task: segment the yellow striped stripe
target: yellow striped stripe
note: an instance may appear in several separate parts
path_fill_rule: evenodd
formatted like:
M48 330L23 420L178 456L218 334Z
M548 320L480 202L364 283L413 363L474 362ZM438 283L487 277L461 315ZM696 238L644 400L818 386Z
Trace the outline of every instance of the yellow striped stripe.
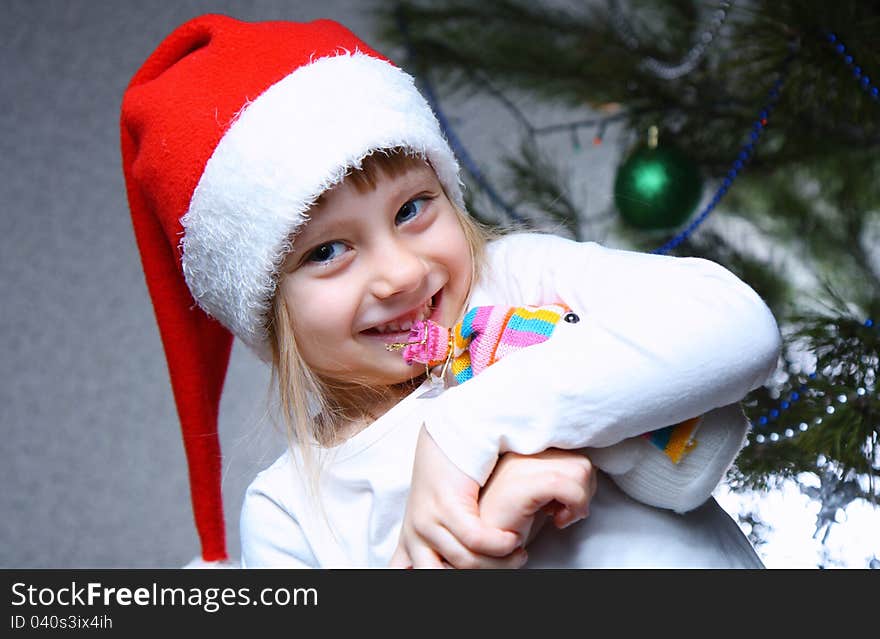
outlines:
M692 440L692 436L702 416L698 416L679 423L674 427L669 440L665 448L665 452L674 463L678 463L686 452L687 452L697 443Z
M553 323L557 323L561 314L544 308L539 308L534 311L530 311L523 307L515 308L516 315L524 319L537 319Z

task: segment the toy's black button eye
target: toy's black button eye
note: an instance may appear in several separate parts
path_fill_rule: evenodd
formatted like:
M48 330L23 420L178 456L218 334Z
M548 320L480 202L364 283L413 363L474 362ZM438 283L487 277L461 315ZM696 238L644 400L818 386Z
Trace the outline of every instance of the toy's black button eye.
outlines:
M565 322L574 324L579 322L580 320L579 316L573 312L567 312L563 318Z

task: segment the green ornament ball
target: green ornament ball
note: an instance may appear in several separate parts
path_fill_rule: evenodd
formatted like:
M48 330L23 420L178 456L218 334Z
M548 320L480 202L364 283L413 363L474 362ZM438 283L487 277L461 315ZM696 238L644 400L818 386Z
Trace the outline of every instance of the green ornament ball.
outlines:
M699 168L688 156L674 146L658 146L651 148L647 144L637 148L624 162L619 169L615 180L614 193L615 204L622 217L629 225L641 229L669 229L679 225L691 216L700 201L703 183Z

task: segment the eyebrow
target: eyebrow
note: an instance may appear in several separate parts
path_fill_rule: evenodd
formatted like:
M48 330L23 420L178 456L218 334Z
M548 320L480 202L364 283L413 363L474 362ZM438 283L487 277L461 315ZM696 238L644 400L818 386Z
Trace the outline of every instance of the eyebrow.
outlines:
M293 244L305 242L309 244L322 239L326 236L335 234L337 229L346 225L350 216L344 216L341 220L337 217L328 221L324 215L310 216L309 220L302 228L301 232L293 238Z
M426 165L424 169L417 167L393 178L396 182L395 187L388 195L389 201L398 201L405 197L409 197L427 191L443 190L430 168ZM337 217L329 222L325 222L326 218L320 215L310 215L308 221L302 228L301 232L292 239L292 252L298 252L295 245L297 241L312 245L326 239L332 239L339 232L335 229L346 226L349 217L355 217L360 214L348 215L343 215L342 220Z

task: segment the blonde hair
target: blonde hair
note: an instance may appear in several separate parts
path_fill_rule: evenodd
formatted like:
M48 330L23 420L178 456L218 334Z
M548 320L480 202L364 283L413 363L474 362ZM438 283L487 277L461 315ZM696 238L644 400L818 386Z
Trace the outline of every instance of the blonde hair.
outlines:
M277 386L278 400L277 406L291 449L298 443L303 465L303 472L309 480L312 496L317 495L320 470L320 451L336 443L340 428L348 421L366 414L360 406L390 398L394 391L413 384L413 379L400 385L375 388L355 381L347 382L329 379L312 371L303 359L298 348L295 328L291 322L291 316L278 286L272 301L267 326L272 353L272 386ZM402 149L375 152L364 160L360 169L353 169L346 176L360 194L376 188L380 176L394 178L404 173L415 164L426 161ZM470 290L474 287L486 263L486 244L493 236L491 231L454 206L460 224L470 250L472 266ZM414 380L421 381L422 372L414 374Z

